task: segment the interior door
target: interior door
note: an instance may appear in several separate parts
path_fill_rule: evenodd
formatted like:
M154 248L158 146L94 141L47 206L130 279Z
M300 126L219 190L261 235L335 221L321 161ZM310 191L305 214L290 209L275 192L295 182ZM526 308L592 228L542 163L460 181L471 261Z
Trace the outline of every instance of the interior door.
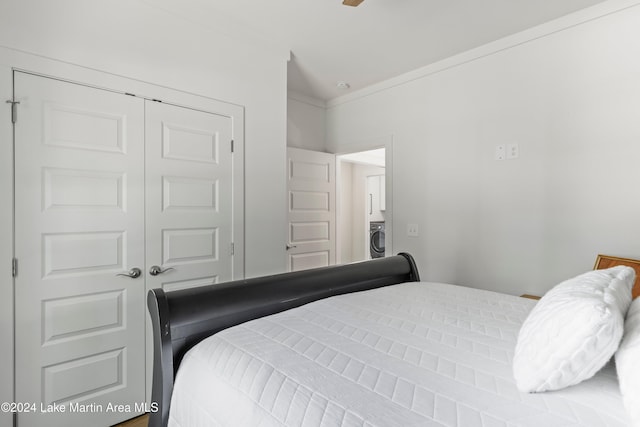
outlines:
M147 100L146 113L147 150L146 161L146 229L147 287L173 290L231 280L233 276L232 222L233 224L231 118L224 116Z
M15 127L15 254L20 266L15 281L16 327L16 376L15 401L37 404L37 410L18 414L19 426L72 426L109 425L131 417L142 411L133 404L145 401L145 345L144 341L145 291L144 273L134 269L144 269L144 178L143 173L144 145L144 105L141 99L52 79L15 72L15 97L20 103L18 120ZM109 405L129 405L120 410L108 411ZM66 408L64 413L59 412L60 405Z
M288 148L287 169L288 236L287 247L288 267L290 271L295 271L325 266L335 264L335 228L336 216L335 177L335 156L332 154L294 148Z

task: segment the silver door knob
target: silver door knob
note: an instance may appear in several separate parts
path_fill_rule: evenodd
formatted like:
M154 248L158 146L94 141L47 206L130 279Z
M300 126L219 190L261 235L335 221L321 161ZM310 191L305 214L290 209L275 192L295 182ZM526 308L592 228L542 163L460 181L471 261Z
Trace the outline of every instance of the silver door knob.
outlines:
M298 247L295 245L288 245L288 243L286 246L286 250L289 250Z
M170 270L174 270L175 269L171 267L164 269L162 267L155 265L150 268L149 273L150 275L155 276L166 272Z
M130 269L128 273L119 273L115 275L117 276L124 276L135 279L141 276L142 272L140 268L135 267L131 269Z

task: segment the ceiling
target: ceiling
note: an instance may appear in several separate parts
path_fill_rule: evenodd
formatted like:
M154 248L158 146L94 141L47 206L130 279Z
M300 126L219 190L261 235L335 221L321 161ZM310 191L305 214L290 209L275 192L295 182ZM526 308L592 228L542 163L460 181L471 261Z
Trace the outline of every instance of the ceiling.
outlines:
M290 91L322 100L327 100L424 66L581 9L603 2L603 0L367 0L358 7L343 6L341 0L141 0L204 26L228 33L233 32L244 38L291 50L291 59L288 66L288 86ZM351 88L345 90L335 87L339 81L347 82Z

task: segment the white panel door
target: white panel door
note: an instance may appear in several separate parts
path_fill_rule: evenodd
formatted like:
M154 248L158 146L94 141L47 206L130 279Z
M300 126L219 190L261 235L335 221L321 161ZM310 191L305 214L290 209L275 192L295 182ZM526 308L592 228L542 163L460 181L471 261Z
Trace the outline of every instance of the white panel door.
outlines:
M146 228L147 289L160 288L172 290L232 280L233 276L232 236L233 212L232 187L232 158L231 143L232 121L229 117L147 100L146 107Z
M331 154L294 148L288 148L287 168L288 240L287 245L288 267L290 271L295 271L331 265L335 263L335 217L336 213L335 182L335 156Z
M23 412L18 415L19 426L74 426L109 425L135 416L134 402L145 402L144 370L145 358L144 334L145 298L144 274L136 278L125 276L133 267L144 268L144 184L143 179L144 107L142 99L17 72L15 76L15 97L20 101L18 122L15 127L15 253L20 265L15 281L16 327L16 402L31 402L37 405L36 412ZM109 405L131 405L131 412L108 410ZM57 412L61 405L66 408L64 413Z

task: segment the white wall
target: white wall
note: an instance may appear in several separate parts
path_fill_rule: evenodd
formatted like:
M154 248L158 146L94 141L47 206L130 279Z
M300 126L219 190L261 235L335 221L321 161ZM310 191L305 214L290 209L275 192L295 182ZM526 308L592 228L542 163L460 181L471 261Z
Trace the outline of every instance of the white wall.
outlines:
M287 102L287 146L322 152L326 151L325 139L326 115L326 109L323 101L296 93L289 92Z
M337 174L337 190L336 195L338 199L336 215L337 231L336 238L337 240L336 245L338 249L337 253L336 262L339 264L349 263L354 261L353 252L352 232L353 202L353 175L354 163L342 161L338 157L336 162Z
M55 0L22 0L0 2L0 45L10 49L0 49L0 94L3 107L0 111L0 197L5 202L0 207L0 292L2 296L0 341L11 342L12 288L10 273L11 243L11 135L8 106L3 102L11 97L11 67L15 66L39 72L39 63L55 64L49 68L64 70L72 64L241 105L245 110L245 272L248 277L285 271L286 261L284 250L286 238L285 200L286 118L286 68L289 52L273 47L253 44L251 40L233 38L172 15L141 0ZM0 401L12 401L12 348L1 346L0 358ZM0 414L0 425L9 425L9 414ZM55 59L48 62L38 56Z
M353 95L330 102L327 114L327 138L330 152L348 152L352 144L369 136L394 134L393 173L393 250L414 253L423 280L437 280L519 294L524 292L542 294L560 280L592 268L597 253L640 258L640 166L640 24L640 5L612 13L611 9L631 2L613 1L602 6L520 34ZM519 159L494 161L494 145L519 143ZM419 224L420 238L406 237L407 222Z

